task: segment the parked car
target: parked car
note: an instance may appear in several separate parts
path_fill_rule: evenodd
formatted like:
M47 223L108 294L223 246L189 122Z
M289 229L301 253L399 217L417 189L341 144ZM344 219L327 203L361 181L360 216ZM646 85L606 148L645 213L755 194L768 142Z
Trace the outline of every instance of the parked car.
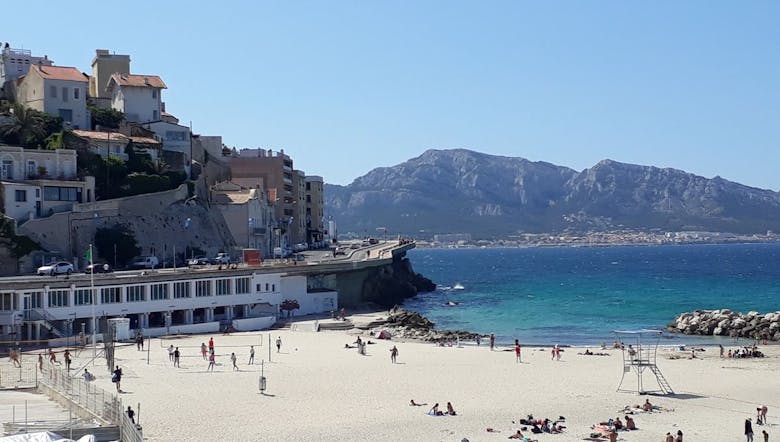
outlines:
M211 264L217 265L222 264L230 264L230 255L227 253L218 253L216 257L211 260Z
M334 256L337 255L346 255L346 248L344 247L337 247L334 251Z
M358 249L362 246L358 243L353 243L348 247L351 249Z
M286 258L290 255L291 251L287 248L275 247L273 250L273 258Z
M140 257L135 260L129 264L128 269L156 269L159 265L159 261L157 257L153 256L146 256L144 257Z
M45 275L50 275L65 274L69 275L75 271L74 266L72 263L61 261L42 266L37 269L37 274L42 276Z
M83 272L89 274L93 273L109 273L113 271L109 264L105 263L96 263L88 265Z
M379 240L375 238L369 238L368 241L370 245L375 245L379 243Z
M196 257L189 260L187 263L190 266L202 265L206 265L210 264L210 260L203 256L199 256L201 257Z

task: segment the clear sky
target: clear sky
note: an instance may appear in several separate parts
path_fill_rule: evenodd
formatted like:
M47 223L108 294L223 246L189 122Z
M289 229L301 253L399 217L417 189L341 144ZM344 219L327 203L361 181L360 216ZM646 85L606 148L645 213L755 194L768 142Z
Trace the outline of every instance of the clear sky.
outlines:
M293 156L296 168L325 177L327 182L345 184L375 167L397 164L430 148L467 148L488 153L546 161L582 170L605 158L625 162L678 168L709 177L717 175L752 186L780 189L780 1L623 1L463 2L450 0L413 2L346 1L202 2L85 2L70 0L66 6L11 2L3 6L0 39L88 72L96 47L131 55L133 73L160 75L169 86L162 96L169 111L204 135L221 135L228 146L282 149Z

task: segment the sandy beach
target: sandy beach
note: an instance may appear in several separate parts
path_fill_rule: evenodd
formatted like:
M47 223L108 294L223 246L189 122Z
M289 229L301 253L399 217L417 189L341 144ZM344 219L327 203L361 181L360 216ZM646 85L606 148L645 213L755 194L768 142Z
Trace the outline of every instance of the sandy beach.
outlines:
M620 416L625 405L643 403L645 396L615 392L622 370L620 350L607 350L610 356L576 355L584 349L566 348L560 361L551 360L550 349L523 348L522 363L517 363L513 351L490 351L487 346L441 347L426 343L372 340L365 356L343 346L354 341L357 335L345 331L315 332L283 330L269 332L274 342L278 336L283 341L280 353L273 346L269 362L268 332L222 334L151 340L150 365L145 352L138 352L135 345L124 345L117 349L117 362L125 372L122 384L124 405L140 406L140 418L147 440L313 441L390 441L409 440L432 441L502 441L523 426L516 422L530 413L537 418L565 416L566 433L527 435L540 441L575 441L590 436L592 424ZM769 357L761 359L720 359L716 346L700 353L698 359L667 359L672 350L661 351L658 364L678 396L649 396L652 403L672 410L634 415L639 430L619 433L619 440L659 442L667 432L683 431L686 441L743 441L743 421L751 416L755 423L756 407L763 403L769 406L768 426L755 425L757 441L763 428L775 438L780 438L780 387L779 366L780 346L760 346ZM214 337L218 366L210 373L198 347ZM458 415L435 417L425 414L436 401L444 409L449 400ZM166 349L171 343L182 351L181 368L174 368ZM104 368L95 366L98 386L114 389ZM259 393L260 360L265 360L266 394ZM389 349L395 344L399 349L398 364L391 364ZM256 347L256 365L247 365L250 344ZM239 371L232 370L230 352L237 353ZM656 387L650 373L645 378L646 389ZM428 405L416 407L408 405L411 399Z

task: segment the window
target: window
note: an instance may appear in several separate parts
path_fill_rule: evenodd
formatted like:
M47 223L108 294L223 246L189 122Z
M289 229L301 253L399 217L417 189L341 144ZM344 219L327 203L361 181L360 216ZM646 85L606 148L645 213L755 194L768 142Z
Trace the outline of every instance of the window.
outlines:
M110 287L106 288L100 288L101 298L101 304L120 303L121 301L120 287Z
M175 282L173 292L174 298L178 299L179 298L186 298L190 297L190 282Z
M157 120L159 119L158 112L157 110L153 110L152 114L152 118L153 120Z
M24 297L25 301L24 309L38 309L42 307L42 292L26 292Z
M231 293L231 279L217 279L216 282L216 296L228 295L232 294Z
M66 187L44 186L44 201L80 201L80 188L70 187Z
M152 89L152 98L157 98L157 91L156 89Z
M245 294L249 293L250 289L250 277L244 278L237 278L235 281L235 294Z
M3 159L2 162L2 168L0 172L0 178L8 180L13 180L13 160L9 159Z
M35 190L35 195L36 199L39 199L40 197L40 190L41 189L37 188Z
M80 88L76 87L75 89L74 87L74 99L77 100L79 99L80 92Z
M126 302L138 302L145 301L145 288L147 287L140 285L135 286L128 286L126 289Z
M51 98L57 98L57 87L55 86L50 86L50 92Z
M186 141L188 137L188 132L184 131L166 131L165 141Z
M163 300L168 299L168 283L163 283L161 284L155 284L151 285L150 300Z
M91 289L76 289L75 294L74 305L88 305L92 304L92 296Z
M27 200L27 191L25 190L15 190L15 201L18 202L26 202Z
M265 291L269 291L269 283L265 283Z
M58 115L62 118L64 122L72 123L73 119L73 111L70 109L58 109Z
M275 284L272 284L271 287L271 291L273 292L277 291L275 289Z
M48 295L48 303L49 307L67 307L69 299L69 290L51 290Z
M211 296L211 280L202 280L196 281L195 288L195 292L196 297L202 297Z
M0 311L10 311L15 310L14 299L14 293L0 293Z
M62 87L62 98L64 102L67 102L69 97L68 92L69 92L67 87Z
M31 177L37 175L37 171L36 162L32 160L28 160L27 163L27 173L28 177Z

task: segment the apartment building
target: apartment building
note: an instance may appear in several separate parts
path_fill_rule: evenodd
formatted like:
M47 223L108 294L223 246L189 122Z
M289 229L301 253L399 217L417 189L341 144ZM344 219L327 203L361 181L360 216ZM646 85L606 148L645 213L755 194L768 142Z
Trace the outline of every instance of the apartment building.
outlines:
M33 218L48 216L53 213L68 211L72 209L74 203L94 201L94 177L78 178L76 172L76 151L67 149L47 150L28 149L12 146L0 146L0 211L20 223Z
M115 74L126 75L130 74L130 55L111 54L107 49L97 49L96 54L92 61L92 75L89 81L89 94L96 106L103 108L107 108L111 107L112 95L108 88L111 77Z
M221 182L212 186L210 190L210 200L211 206L221 211L235 242L239 247L257 249L261 251L263 257L271 256L273 245L273 208L269 203L262 188L246 188L231 182Z
M15 81L28 73L31 66L36 65L50 66L54 63L45 54L43 57L37 56L33 56L31 51L27 49L20 49L12 48L7 41L2 47L0 54L0 98L15 99L16 95Z
M111 108L125 113L127 123L140 123L157 121L161 119L161 113L163 109L161 96L162 90L168 88L159 76L153 75L125 74L115 73L109 79L107 90L111 97Z
M24 106L53 115L62 117L64 124L74 129L90 129L90 116L87 110L88 76L77 69L72 67L35 64L30 66L28 73L17 81L16 101Z
M324 181L322 177L318 176L305 176L305 201L306 213L305 211L306 222L307 242L310 243L324 240L325 231L324 220Z

